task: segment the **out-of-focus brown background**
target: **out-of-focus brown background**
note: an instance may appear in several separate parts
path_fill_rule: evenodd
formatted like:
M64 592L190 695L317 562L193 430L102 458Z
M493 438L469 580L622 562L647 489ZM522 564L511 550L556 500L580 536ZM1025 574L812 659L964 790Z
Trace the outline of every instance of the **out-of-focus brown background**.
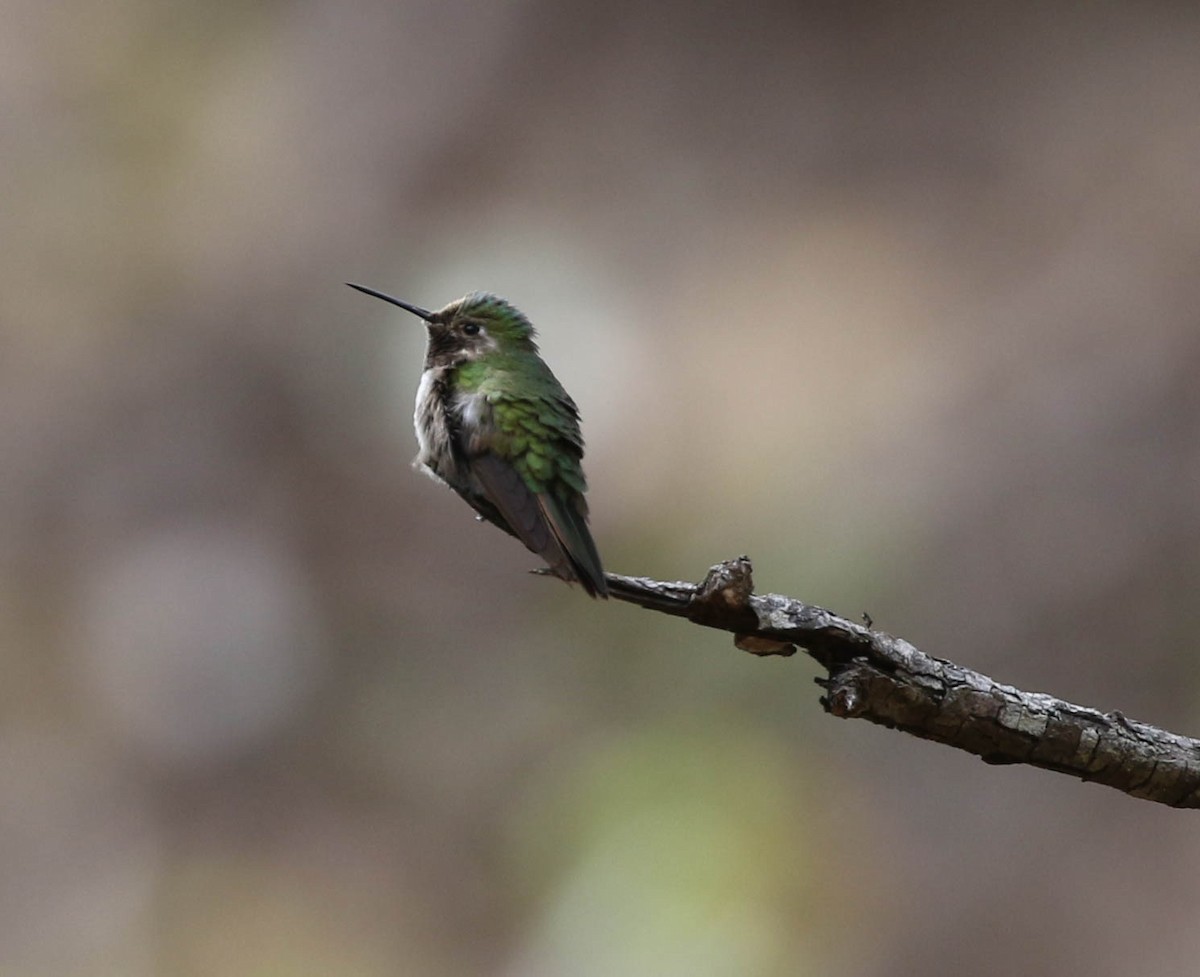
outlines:
M583 408L596 535L611 570L693 580L719 559L750 552L761 587L829 605L1002 679L1180 730L1200 730L1200 10L1188 4L693 4L287 0L265 5L13 0L0 15L2 200L0 452L0 971L7 977L283 975L506 977L1190 973L1200 952L1200 835L1195 818L1032 769L992 769L967 756L819 712L809 661L753 660L727 638L525 575L536 560L408 466L423 335L415 322L342 286L355 279L434 307L478 287L507 295L541 327L544 354Z

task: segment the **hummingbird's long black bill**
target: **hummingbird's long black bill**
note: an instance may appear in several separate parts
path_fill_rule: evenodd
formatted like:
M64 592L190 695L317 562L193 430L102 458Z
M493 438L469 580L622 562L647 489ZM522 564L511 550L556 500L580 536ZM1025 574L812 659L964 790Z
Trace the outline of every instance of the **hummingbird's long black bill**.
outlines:
M399 307L415 315L428 322L432 320L432 313L424 309L405 302L386 294L368 287L352 283L345 283L350 287L366 294L372 296Z

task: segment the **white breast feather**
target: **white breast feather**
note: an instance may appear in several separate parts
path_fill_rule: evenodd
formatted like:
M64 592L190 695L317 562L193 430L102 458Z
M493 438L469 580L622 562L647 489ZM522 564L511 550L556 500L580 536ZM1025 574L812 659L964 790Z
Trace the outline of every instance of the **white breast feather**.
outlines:
M465 428L474 429L491 423L491 408L485 396L479 393L458 393L456 400L456 405Z
M422 416L422 405L426 403L430 396L435 379L435 371L431 369L423 371L416 396L416 401L414 413L414 424L419 446L419 461L424 464L429 457L431 445L429 443Z

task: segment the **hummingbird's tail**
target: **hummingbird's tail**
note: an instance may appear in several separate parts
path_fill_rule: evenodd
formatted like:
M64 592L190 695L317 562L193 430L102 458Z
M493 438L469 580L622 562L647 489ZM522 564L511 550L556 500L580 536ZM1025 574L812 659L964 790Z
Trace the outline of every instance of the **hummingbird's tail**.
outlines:
M607 599L609 595L600 558L586 521L586 504L581 495L565 501L547 493L537 495L540 508L561 556L557 561L550 559L550 554L543 552L543 556L557 575L579 582L590 596Z

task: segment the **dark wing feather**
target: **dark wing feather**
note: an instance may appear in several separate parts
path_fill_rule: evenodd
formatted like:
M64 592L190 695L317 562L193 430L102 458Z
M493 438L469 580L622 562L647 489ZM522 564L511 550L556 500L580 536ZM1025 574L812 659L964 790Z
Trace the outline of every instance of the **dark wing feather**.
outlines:
M469 459L469 467L482 489L488 503L495 507L512 533L529 549L540 556L557 575L566 579L575 579L569 557L543 515L539 499L528 487L514 466L491 452L483 452Z
M498 508L485 497L473 491L460 491L459 495L465 501L477 512L479 519L484 520L499 528L511 536L517 537L516 532L510 527Z
M563 579L579 581L590 596L608 597L600 560L582 512L570 503L565 503L548 494L532 492L514 466L495 454L485 452L470 458L470 468L482 489L487 502L500 514L507 528L533 552L539 555L556 575Z

